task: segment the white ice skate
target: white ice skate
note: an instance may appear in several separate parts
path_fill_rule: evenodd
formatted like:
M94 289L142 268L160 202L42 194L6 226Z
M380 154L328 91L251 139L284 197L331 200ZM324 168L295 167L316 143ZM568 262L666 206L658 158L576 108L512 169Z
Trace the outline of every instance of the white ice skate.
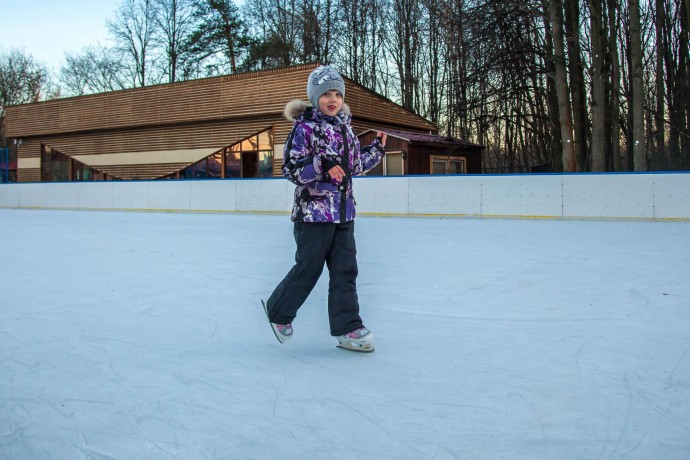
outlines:
M373 341L374 335L372 332L364 327L358 329L345 335L337 336L339 343L338 348L359 352L369 353L374 351Z

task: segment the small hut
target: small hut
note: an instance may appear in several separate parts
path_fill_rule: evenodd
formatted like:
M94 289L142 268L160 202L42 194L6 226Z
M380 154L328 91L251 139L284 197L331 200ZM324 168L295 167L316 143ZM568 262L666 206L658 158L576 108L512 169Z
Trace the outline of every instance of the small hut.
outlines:
M381 128L388 134L385 159L367 175L420 175L443 174L482 174L482 154L483 146L456 138L424 133L386 129ZM358 135L362 145L367 145L373 141L378 130L368 129Z

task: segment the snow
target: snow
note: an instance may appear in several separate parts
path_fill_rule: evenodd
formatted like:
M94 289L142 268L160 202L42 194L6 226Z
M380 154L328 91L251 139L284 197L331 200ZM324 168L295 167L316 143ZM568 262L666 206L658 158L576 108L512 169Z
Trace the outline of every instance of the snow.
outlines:
M11 210L0 210L0 459L618 459L690 459L690 223L681 222L389 218L359 217L356 226L360 272L358 287L364 323L376 333L376 353L358 354L337 349L327 330L327 272L297 316L294 339L282 346L275 340L260 305L293 264L292 225L286 215L188 214Z

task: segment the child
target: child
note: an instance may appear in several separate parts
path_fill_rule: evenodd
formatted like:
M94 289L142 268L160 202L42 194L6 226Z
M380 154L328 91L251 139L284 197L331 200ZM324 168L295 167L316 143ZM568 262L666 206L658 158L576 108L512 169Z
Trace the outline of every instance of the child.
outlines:
M371 145L361 148L357 137L350 123L352 118L349 108L344 102L345 91L344 80L332 66L319 66L310 74L307 84L307 93L311 106L300 100L293 100L287 104L284 115L295 122L285 145L282 174L296 185L291 219L294 223L294 236L297 246L295 264L269 298L264 308L276 336L281 343L291 338L293 333L292 324L298 310L311 292L323 270L324 262L328 267L330 276L328 302L330 333L338 339L339 347L364 352L373 352L373 333L364 327L360 316L356 286L357 268L354 232L355 202L352 192L352 177L368 172L383 158L386 134L378 131L377 138Z

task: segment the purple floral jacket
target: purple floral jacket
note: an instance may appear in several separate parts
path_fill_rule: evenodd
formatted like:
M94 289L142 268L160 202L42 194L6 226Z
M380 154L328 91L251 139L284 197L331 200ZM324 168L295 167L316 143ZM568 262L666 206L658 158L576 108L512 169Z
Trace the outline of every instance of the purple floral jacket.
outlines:
M344 103L341 112L333 117L326 116L317 109L298 99L287 104L284 115L294 121L293 129L287 140L284 151L282 171L284 176L296 185L291 219L295 222L319 222L342 223L352 221L355 217L355 202L352 189L352 177L366 173L380 162L384 155L384 148L378 138L371 145L360 148L360 143L351 125L352 117L348 106ZM328 175L327 171L336 164L340 165L347 175L342 183L338 183Z

